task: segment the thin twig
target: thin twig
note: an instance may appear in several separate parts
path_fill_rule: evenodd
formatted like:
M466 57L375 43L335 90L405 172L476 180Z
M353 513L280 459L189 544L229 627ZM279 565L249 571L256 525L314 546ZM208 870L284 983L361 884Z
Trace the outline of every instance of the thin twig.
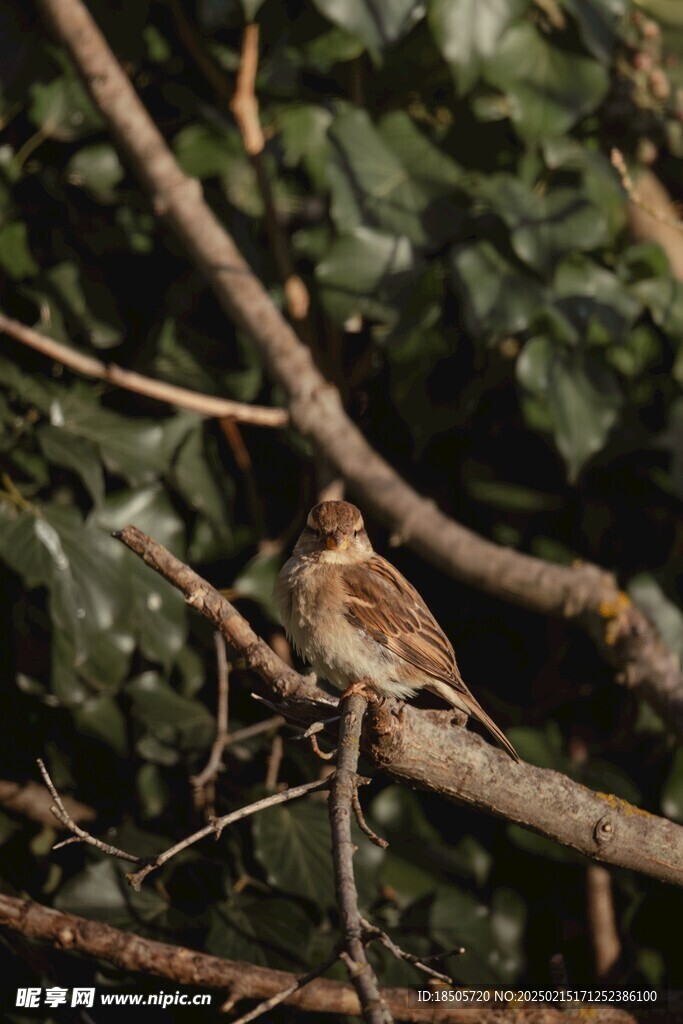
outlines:
M388 841L376 834L367 823L363 814L358 793L358 787L357 783L354 787L352 795L352 805L358 826L365 835L376 845L382 849L386 849L389 845Z
M326 959L315 968L272 997L260 1003L250 1011L232 1022L232 1024L248 1024L285 1001L302 988L321 975L339 959L339 951L336 947ZM223 1013L232 1009L234 1005L234 1000L230 999L220 1008Z
M610 872L601 865L591 864L586 867L586 915L594 958L595 976L598 981L606 981L611 978L621 955L621 943L618 932Z
M228 738L229 674L229 670L224 637L217 630L214 635L217 671L217 729L208 760L203 770L197 775L190 777L199 803L213 813L213 805L215 797L215 781L222 767L222 757Z
M334 750L327 752L321 749L316 735L314 734L309 736L311 748L316 756L321 759L327 761L331 760L334 758L336 751Z
M39 758L37 762L41 773L54 801L51 811L62 825L75 835L71 838L58 843L52 848L56 850L75 842L82 842L95 847L108 855L137 864L143 863L143 859L104 842L98 839L82 828L75 822L66 809L62 800L51 778L43 760Z
M273 790L277 787L277 783L284 750L282 737L276 733L272 741L271 748L267 763L265 782L265 788L268 790Z
M613 166L619 175L623 187L631 202L657 221L680 232L683 232L683 222L681 218L669 215L666 211L655 206L645 200L633 180L628 170L625 159L621 151L617 147L611 149L610 158Z
M259 25L253 22L245 26L242 43L241 57L234 95L230 105L242 135L245 149L253 165L264 205L266 228L279 275L283 284L288 311L294 320L306 322L310 303L308 291L301 277L296 271L285 234L279 221L268 176L262 156L265 145L265 138L260 122L258 101L255 89L259 55ZM311 333L310 324L306 323L307 333Z
M356 778L362 722L367 700L360 692L352 692L343 697L341 703L341 718L336 773L330 777L329 809L336 894L342 929L344 950L339 956L346 964L362 1005L365 1024L388 1024L392 1018L381 998L376 976L368 960L362 937L362 927L353 867L354 846L352 841L351 822L353 796L356 791Z
M429 967L425 960L405 951L393 941L387 933L378 927L372 924L361 916L361 922L366 940L377 940L393 953L395 957L411 964L421 971L434 979L454 987L456 983L451 977ZM452 952L460 954L464 952L464 948L460 947Z
M226 738L225 743L225 747L227 747L241 742L245 742L253 738L275 730L285 723L284 717L279 714L252 724L230 733Z
M287 410L257 406L203 394L147 377L114 364L108 364L55 341L22 323L0 313L0 332L85 376L106 381L111 384L156 400L196 412L208 417L227 418L254 425L280 428L287 425L289 418Z
M160 854L150 863L146 864L142 869L128 876L130 882L136 890L140 889L141 884L150 873L190 846L209 835L215 834L217 840L225 828L234 823L270 807L284 803L329 786L331 780L325 779L311 782L276 793L214 820L213 822L177 843Z

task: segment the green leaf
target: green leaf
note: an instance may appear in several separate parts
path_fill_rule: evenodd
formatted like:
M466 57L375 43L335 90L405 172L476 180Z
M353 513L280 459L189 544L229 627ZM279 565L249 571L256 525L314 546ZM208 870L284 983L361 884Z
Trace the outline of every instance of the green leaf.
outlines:
M30 251L26 223L15 221L0 226L0 266L12 280L19 280L36 275L39 269Z
M126 757L128 752L127 721L117 701L112 696L99 696L88 700L75 712L74 721L79 732L102 741L121 757Z
M328 166L330 158L330 145L328 137L328 130L333 120L333 114L323 106L310 104L297 104L283 109L278 116L280 136L284 151L285 164L290 167L302 165L309 176L314 187L319 190L326 190L328 186Z
M244 12L245 18L249 21L253 21L262 5L265 0L240 0L241 5Z
M470 893L455 887L451 886L437 889L431 910L429 924L430 933L442 949L448 950L464 945L466 952L449 962L450 972L456 980L473 985L494 985L503 981L503 976L497 968L490 909L479 901Z
M232 589L237 596L250 599L257 602L272 619L279 622L279 616L273 600L273 590L276 577L282 563L282 556L278 553L259 552L251 559L233 582Z
M386 322L395 322L399 315L386 303L391 303L392 296L404 287L417 266L415 253L407 238L384 234L358 225L352 234L343 235L334 242L327 255L316 267L316 274L325 306L337 322L342 324L348 317L358 313Z
M457 166L437 150L405 115L392 116L385 122L384 133L377 129L365 111L353 108L343 110L331 124L328 133L335 155L335 164L330 167L333 194L331 214L339 230L348 233L363 223L409 239L413 245L435 247L454 235L461 220L460 214L446 199L460 177ZM399 145L399 153L391 148L391 143Z
M282 890L304 897L320 907L333 906L335 897L330 849L331 845L327 804L309 799L292 802L267 809L255 817L253 824L254 843L256 855L266 871L268 882Z
M97 143L92 145L83 147L68 161L65 173L70 184L84 189L100 202L109 203L116 201L117 196L116 187L124 177L124 169L113 146L107 143Z
M64 75L47 84L36 82L30 88L31 100L28 113L31 120L45 136L61 141L71 141L85 136L101 126L101 120L80 81L73 75Z
M85 275L74 262L62 262L50 268L45 275L46 288L56 300L59 308L67 323L75 322L93 346L104 349L114 347L120 343L124 334L124 326L118 313L108 284Z
M658 581L651 574L641 573L630 580L627 589L629 597L654 624L663 643L683 661L683 612L678 605L668 598Z
M577 121L595 108L607 92L609 80L606 70L595 60L562 50L554 46L529 22L522 22L513 25L506 31L495 52L486 64L484 77L506 94L510 107L510 116L523 139L533 141L559 135L569 130Z
M225 484L225 472L216 459L212 464L207 451L206 425L204 421L198 421L188 433L178 449L173 462L171 475L174 486L187 502L192 509L206 517L212 524L225 546L231 546L232 538L231 519Z
M118 553L130 590L128 610L131 629L139 639L141 649L148 658L168 667L185 643L187 632L187 614L185 602L177 590L163 580L132 553L118 545ZM107 532L118 530L131 523L149 534L182 557L184 553L182 522L175 511L167 494L159 487L150 487L132 492L125 491L106 499L103 505L90 515L91 521Z
M471 245L454 249L451 256L451 264L454 272L455 284L461 296L468 328L475 337L482 340L524 330L530 326L544 300L544 289L530 277L520 272L499 253L487 240Z
M493 207L509 227L511 244L517 256L541 274L549 274L564 255L577 250L588 251L596 248L606 240L607 224L602 212L589 202L579 189L556 188L543 192L529 188L523 181L506 174L492 176L486 183L486 196Z
M557 446L567 465L569 480L574 481L583 466L591 456L603 448L611 429L616 422L623 402L623 396L611 371L601 365L588 353L579 349L568 350L546 338L532 338L525 346L517 362L517 377L522 386L543 402L550 416Z
M385 0L379 5L370 0L314 0L314 4L318 11L332 22L346 31L357 35L371 52L381 51L409 32L412 27L423 16L423 6L416 0Z
M97 446L90 440L69 435L64 429L47 424L43 424L37 429L36 434L41 448L49 462L77 473L87 488L95 504L101 503L104 498L104 476Z
M90 864L79 874L69 879L60 890L54 902L56 909L105 922L113 926L125 928L135 926L139 928L142 923L163 925L169 909L168 901L160 895L154 887L149 886L137 892L131 889L111 859L105 859Z
M246 893L241 894L233 893L227 902L212 907L210 911L210 927L206 942L207 953L256 965L299 972L307 966L306 951L311 935L311 921L303 909L293 901L278 896L260 900Z
M202 179L222 176L229 173L239 153L237 146L238 139L234 131L219 130L203 123L193 123L180 130L173 139L173 149L177 160L185 174ZM242 150L242 160L245 159Z
M627 0L561 0L562 4L576 19L584 43L593 56L605 64L609 63L618 38L617 30L628 5Z
M154 672L145 672L130 682L126 688L137 716L151 734L164 744L176 745L182 752L206 750L215 736L215 721L201 701L189 699L179 694Z
M137 774L136 785L137 793L143 808L143 815L147 818L154 818L161 814L171 801L171 794L162 773L156 764L143 764Z
M518 19L528 6L528 0L428 0L428 17L433 37L444 58L450 66L456 83L456 89L461 94L468 92L475 83L485 61L494 56L502 35L509 26Z

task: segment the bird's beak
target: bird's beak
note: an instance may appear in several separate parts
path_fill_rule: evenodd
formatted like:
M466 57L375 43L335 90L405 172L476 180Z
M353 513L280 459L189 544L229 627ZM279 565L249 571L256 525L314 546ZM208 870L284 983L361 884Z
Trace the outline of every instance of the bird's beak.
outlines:
M345 536L339 531L335 531L335 533L326 537L326 547L330 550L338 550L343 551L347 549L349 544L349 538Z

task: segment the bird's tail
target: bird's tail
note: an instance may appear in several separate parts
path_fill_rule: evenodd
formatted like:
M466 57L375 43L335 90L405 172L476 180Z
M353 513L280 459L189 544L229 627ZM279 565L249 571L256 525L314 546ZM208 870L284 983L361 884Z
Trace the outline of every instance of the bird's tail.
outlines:
M462 689L446 683L440 680L436 680L428 687L453 706L479 721L489 731L499 744L515 762L520 763L520 758L515 749L502 731L484 710L471 693L464 683L460 683Z

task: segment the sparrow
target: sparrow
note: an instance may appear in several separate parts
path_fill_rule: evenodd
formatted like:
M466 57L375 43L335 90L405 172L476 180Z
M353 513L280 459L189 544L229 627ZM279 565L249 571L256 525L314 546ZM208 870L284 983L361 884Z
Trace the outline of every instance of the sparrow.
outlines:
M424 687L483 724L515 762L520 760L511 743L475 699L460 675L452 645L417 591L388 560L374 552L359 509L347 501L325 501L312 508L291 556L279 572L273 592L288 639L318 675L342 691L364 679L380 697L409 698Z

